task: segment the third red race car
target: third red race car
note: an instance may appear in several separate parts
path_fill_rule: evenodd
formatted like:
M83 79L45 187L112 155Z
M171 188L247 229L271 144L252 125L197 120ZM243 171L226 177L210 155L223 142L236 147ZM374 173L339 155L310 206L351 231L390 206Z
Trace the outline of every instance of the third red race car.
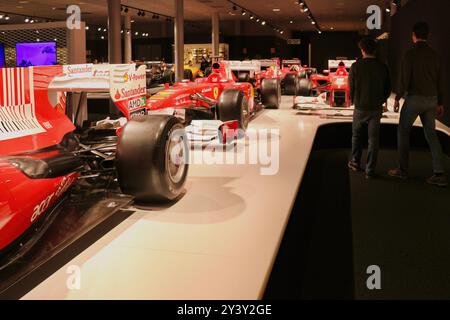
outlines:
M309 78L301 79L300 81L298 95L301 96L310 96L325 93L327 94L327 101L330 107L351 107L350 90L348 82L349 70L355 61L356 60L329 60L329 69L324 71L324 74L312 74Z

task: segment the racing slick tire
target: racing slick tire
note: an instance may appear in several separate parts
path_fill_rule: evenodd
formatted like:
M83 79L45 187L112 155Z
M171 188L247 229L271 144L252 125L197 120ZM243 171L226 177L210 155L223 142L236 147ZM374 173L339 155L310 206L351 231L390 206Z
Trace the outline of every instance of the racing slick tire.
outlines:
M169 83L171 86L174 82L175 84L175 73L171 70L165 70L163 74L163 83Z
M297 95L302 96L311 96L312 94L313 83L312 82L310 79L306 78L307 79L300 79L298 88Z
M299 77L295 74L287 74L284 79L284 93L287 95L297 95L297 94L299 90Z
M236 89L232 89L228 90L225 90L221 95L219 99L218 110L219 119L224 122L228 121L237 120L239 124L239 129L247 129L249 121L249 104L247 98L243 92L243 91Z
M246 83L250 82L251 78L250 80L250 74L247 72L240 72L238 75L238 82L245 83Z
M166 115L139 116L127 123L120 135L117 147L116 164L119 184L122 192L134 196L137 203L163 203L172 201L178 198L183 191L188 171L188 156L189 148L183 125L176 117Z
M184 69L184 72L183 79L193 81L194 79L193 73L192 70L188 69Z
M267 108L273 108L278 109L281 103L281 87L280 83L278 79L266 79L261 80L261 103Z

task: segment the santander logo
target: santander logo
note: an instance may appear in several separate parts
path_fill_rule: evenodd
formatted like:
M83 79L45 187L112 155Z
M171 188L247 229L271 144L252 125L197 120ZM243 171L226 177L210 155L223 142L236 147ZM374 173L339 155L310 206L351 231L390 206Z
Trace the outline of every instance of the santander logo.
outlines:
M92 66L82 66L76 67L68 66L67 69L69 75L85 73L91 73L92 71Z

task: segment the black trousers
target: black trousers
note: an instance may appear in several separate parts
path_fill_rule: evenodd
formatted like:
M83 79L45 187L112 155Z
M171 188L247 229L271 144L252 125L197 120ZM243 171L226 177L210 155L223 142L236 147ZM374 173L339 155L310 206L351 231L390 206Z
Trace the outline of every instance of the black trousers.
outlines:
M352 160L361 165L361 161L364 143L363 136L364 138L364 130L367 124L368 136L368 155L367 160L366 173L371 174L375 172L379 150L380 123L382 115L381 106L380 110L374 111L359 110L355 109L353 117L352 134Z

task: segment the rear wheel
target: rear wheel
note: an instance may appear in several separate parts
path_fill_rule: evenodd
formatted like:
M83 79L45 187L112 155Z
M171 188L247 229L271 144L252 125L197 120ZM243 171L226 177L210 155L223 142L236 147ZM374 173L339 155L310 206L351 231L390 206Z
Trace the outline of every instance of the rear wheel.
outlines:
M165 83L169 83L171 86L175 81L175 73L171 70L165 70L163 76L163 82Z
M261 101L263 105L267 108L273 108L278 109L281 103L281 87L280 83L278 79L263 79L261 82Z
M218 109L219 119L224 122L228 121L237 120L239 124L239 128L243 129L247 129L249 120L249 106L248 101L244 93L240 90L234 89L230 89L232 90L227 90L222 93L219 100Z
M298 90L297 94L300 96L311 96L312 94L312 92L313 84L311 80L306 78L307 79L300 79L299 84Z
M172 116L160 115L153 115L134 118L123 129L117 146L116 163L119 184L123 192L134 196L137 203L158 203L172 201L179 197L182 192L186 180L188 169L188 143L183 126L178 119Z
M298 91L299 87L299 79L297 75L295 74L287 74L284 79L284 91L286 95L296 95Z
M188 69L184 69L184 74L183 78L186 80L188 80L193 81L194 79L192 70Z

